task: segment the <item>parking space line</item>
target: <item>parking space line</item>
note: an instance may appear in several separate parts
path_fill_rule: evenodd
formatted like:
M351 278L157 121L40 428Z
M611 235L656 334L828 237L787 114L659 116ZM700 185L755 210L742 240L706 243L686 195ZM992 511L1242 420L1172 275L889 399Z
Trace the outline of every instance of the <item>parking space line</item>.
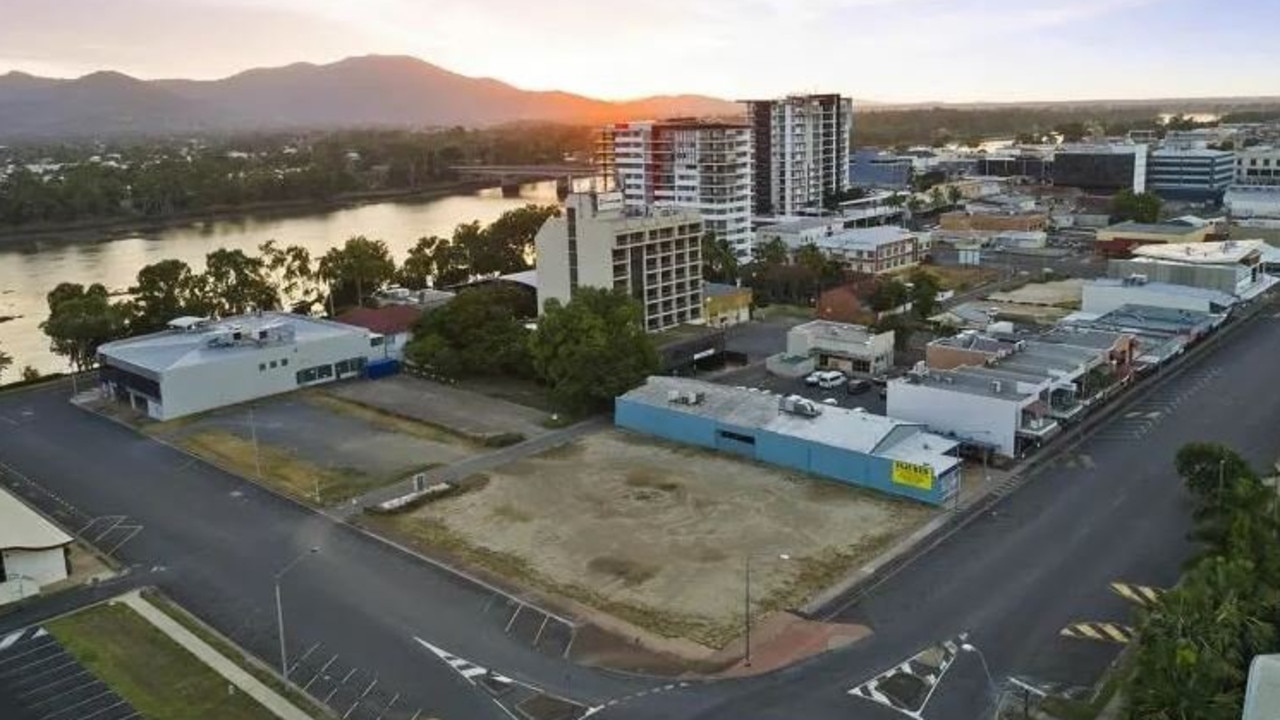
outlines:
M111 555L115 553L122 546L127 542L131 540L139 533L143 530L143 526L139 525L133 527L131 532L109 549L104 551L106 554Z
M371 681L369 685L359 697L362 699L369 694L369 693L377 683L377 678Z
M350 679L354 675L358 672L358 668L353 667L348 673L341 681L342 684L346 684Z
M81 706L88 703L110 695L115 694L109 689L107 689L98 694L55 712L44 716L41 720L47 720L56 717Z
M524 606L523 604L519 604L516 609L504 630L504 633L509 633L516 619L519 615Z
M108 528L92 538L91 542L96 543L111 532L125 520L125 516L110 516L115 518L115 522L111 524Z
M303 688L304 692L308 690L313 682L326 671L339 656L338 654L333 655L329 661L317 671Z
M356 708L359 704L359 700L356 700L348 709L342 716L342 720L346 720Z
M303 654L295 660L294 664L290 668L290 675L317 649L321 646L321 643L315 643Z
M96 711L79 719L80 720L88 720L110 710L114 710L123 706L127 706L127 703L122 699L118 699L116 703ZM128 717L134 717L137 713L133 713Z
M383 716L393 708L401 695L397 692L385 706L381 712L380 712L375 720L382 720Z
M342 686L341 685L335 684L334 688L330 692L325 698L322 702L323 705L329 705L329 702Z
M36 647L31 648L15 654L0 658L0 667L11 661L25 657L34 653L38 653L46 650L51 646L55 644L53 640L49 639L42 642Z
M43 685L38 686L30 690L18 693L16 697L25 698L46 691L70 680L75 680L89 675L88 669L81 667L79 671L72 674L61 677ZM95 677L91 682L82 684L82 686L87 686L98 682ZM41 701L35 704L41 704L51 699L55 699L57 695L45 700ZM66 692L72 692L75 690L70 690Z
M29 675L12 684L15 685L23 684L32 679L48 673L68 667L76 664L75 660L69 656L64 655L60 657L56 656L50 659L62 659L63 657L70 658L64 663L41 671L33 675Z

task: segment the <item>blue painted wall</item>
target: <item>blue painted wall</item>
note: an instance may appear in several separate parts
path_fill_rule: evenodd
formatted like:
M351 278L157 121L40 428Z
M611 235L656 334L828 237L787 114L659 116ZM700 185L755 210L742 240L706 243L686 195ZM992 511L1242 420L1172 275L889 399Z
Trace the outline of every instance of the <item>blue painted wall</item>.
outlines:
M947 500L943 490L949 486L952 474L936 477L934 487L928 491L892 482L892 460L842 449L757 429L748 429L720 423L712 419L683 412L675 408L658 407L621 398L615 402L615 424L624 428L678 442L697 445L738 455L774 465L936 505ZM754 444L725 437L721 431L754 438Z

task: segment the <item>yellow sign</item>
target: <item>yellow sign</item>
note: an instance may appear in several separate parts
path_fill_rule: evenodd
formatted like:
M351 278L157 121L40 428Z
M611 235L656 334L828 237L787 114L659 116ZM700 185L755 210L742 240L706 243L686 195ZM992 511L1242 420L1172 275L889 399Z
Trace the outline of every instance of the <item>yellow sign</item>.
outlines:
M913 487L924 490L932 490L934 481L933 468L925 464L916 464L894 460L891 477L893 483Z

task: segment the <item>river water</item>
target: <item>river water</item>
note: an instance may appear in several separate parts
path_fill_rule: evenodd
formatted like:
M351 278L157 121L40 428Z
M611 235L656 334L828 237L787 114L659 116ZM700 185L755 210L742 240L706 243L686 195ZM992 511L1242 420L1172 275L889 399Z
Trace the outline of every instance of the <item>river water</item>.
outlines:
M0 382L14 381L25 364L44 372L66 371L67 362L49 352L47 340L38 327L47 315L46 294L60 282L101 283L113 290L122 290L132 285L139 267L170 258L182 260L201 272L206 253L220 248L237 249L256 254L258 245L272 238L282 245L300 245L309 249L314 259L356 234L385 241L399 263L420 236L431 235L450 236L456 225L477 220L488 224L505 211L533 201L544 204L556 202L555 181L522 186L518 197L506 197L497 189L424 201L383 202L292 216L251 216L181 225L149 233L105 234L99 239L69 241L50 236L35 242L0 242L0 317L19 316L0 324L0 348L15 360Z

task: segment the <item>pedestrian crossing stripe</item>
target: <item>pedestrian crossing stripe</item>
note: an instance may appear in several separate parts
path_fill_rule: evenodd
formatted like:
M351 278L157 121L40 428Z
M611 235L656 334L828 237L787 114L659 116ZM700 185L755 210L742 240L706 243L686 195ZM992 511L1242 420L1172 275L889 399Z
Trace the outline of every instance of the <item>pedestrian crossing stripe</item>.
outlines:
M1112 582L1109 587L1122 597L1134 603L1144 607L1150 607L1156 604L1164 592L1163 589L1146 586L1116 582Z
M1132 627L1114 623L1088 622L1086 623L1077 623L1064 627L1059 634L1064 637L1122 644L1127 644L1131 642L1136 634Z

